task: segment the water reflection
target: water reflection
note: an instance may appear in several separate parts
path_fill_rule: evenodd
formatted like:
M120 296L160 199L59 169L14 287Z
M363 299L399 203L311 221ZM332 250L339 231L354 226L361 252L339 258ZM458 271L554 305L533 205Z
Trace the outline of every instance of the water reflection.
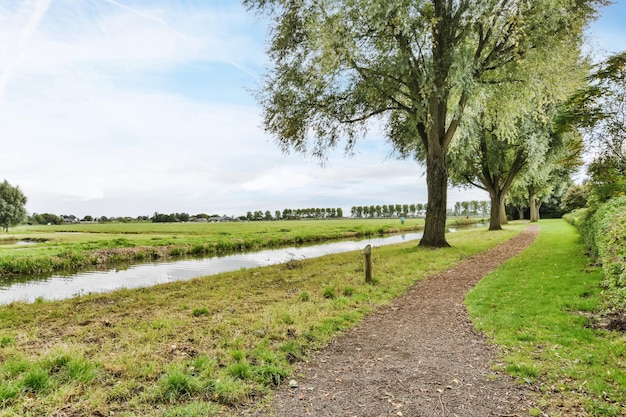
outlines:
M223 272L273 265L294 260L313 258L331 254L363 249L368 244L374 247L421 239L422 233L410 233L399 235L355 241L343 241L304 247L293 247L238 254L221 257L140 264L130 266L124 269L113 269L106 271L95 271L66 275L56 275L45 278L21 277L18 283L0 283L0 304L6 304L15 301L26 301L31 302L38 298L51 299L61 299L83 294L107 292L122 288L135 288L217 274Z

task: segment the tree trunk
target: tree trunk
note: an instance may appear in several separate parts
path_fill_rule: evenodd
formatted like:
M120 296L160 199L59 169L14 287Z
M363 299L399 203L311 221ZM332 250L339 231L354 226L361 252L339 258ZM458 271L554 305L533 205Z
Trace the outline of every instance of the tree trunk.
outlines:
M543 203L540 200L540 202L536 204L536 216L537 220L539 220L541 219L540 214L540 209Z
M520 206L516 208L518 208L518 216L520 220L524 220L524 216L525 208Z
M422 247L450 247L445 237L446 225L447 193L448 178L447 163L447 156L438 144L429 147L427 158L427 179L428 201L425 222L425 226L423 236L419 244Z
M500 212L501 224L508 224L508 219L506 213L506 209L504 201L504 198L501 197L500 200Z
M502 230L501 223L501 195L494 190L489 190L490 197L491 209L489 229L490 231L495 230Z
M530 222L538 222L538 210L536 204L536 194L533 186L529 187L529 192L530 214Z

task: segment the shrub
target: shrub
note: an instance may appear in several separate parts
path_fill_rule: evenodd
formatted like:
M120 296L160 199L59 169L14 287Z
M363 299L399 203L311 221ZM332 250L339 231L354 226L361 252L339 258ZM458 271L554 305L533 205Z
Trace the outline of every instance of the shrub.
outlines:
M605 275L605 284L609 287L617 288L622 291L626 291L626 197L619 197L610 200L599 208L595 215L594 227L595 241L598 256L602 264Z
M626 298L626 197L616 197L603 204L594 212L589 209L583 209L575 210L564 218L579 229L581 238L588 250L589 254L601 263L605 274L604 284L609 288L620 292L623 299Z

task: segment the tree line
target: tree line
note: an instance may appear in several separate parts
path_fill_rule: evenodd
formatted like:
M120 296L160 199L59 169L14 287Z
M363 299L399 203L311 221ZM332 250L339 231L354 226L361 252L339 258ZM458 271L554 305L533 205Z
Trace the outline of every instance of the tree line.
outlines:
M306 208L304 209L285 209L281 212L280 210L276 210L273 215L269 210L263 211L248 211L245 217L240 218L243 220L252 221L292 220L319 219L328 219L343 218L343 208Z
M359 206L351 206L351 217L356 218L384 218L417 217L422 217L425 213L427 205L422 203L415 204L397 204L381 205Z

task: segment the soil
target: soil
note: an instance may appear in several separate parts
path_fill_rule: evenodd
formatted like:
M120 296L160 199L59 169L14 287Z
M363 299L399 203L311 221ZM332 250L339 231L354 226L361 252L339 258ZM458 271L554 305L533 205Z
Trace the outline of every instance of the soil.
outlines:
M497 352L482 333L475 330L470 322L463 302L466 294L480 279L510 258L518 254L533 242L538 233L538 226L532 225L516 237L487 252L467 259L451 269L416 284L402 297L364 319L358 327L351 330L311 357L308 362L301 363L290 384L286 384L277 390L272 402L260 409L243 411L242 415L258 417L266 416L279 417L381 417L385 416L426 417L457 417L527 416L533 403L533 395L530 389L497 370Z

